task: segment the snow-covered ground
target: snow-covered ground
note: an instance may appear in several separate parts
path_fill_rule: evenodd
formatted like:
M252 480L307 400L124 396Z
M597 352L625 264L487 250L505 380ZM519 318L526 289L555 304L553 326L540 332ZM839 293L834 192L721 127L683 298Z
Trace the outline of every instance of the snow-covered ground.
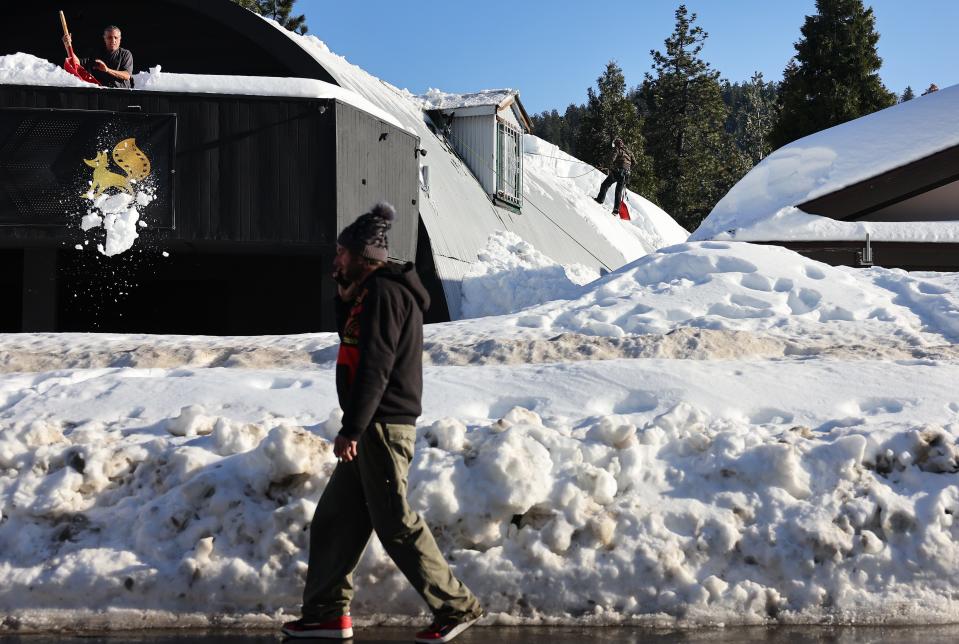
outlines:
M733 243L693 243L665 248L596 281L544 261L534 247L504 235L494 239L474 273L476 298L490 293L483 317L427 327L424 407L410 482L410 501L424 514L459 574L483 600L493 622L588 622L698 625L779 621L906 622L959 620L959 463L959 300L957 275L832 268L779 248ZM31 334L0 336L0 604L10 626L267 623L297 611L311 511L335 464L330 445L339 423L333 379L336 338L331 334L252 338ZM417 620L423 608L374 538L358 570L354 615L364 622ZM552 301L536 304L521 292L539 279L541 296Z

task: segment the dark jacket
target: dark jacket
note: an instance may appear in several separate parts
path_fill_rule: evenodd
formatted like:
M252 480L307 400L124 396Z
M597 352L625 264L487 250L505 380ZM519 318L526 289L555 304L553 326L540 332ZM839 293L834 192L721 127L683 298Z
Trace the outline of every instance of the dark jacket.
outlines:
M627 174L631 172L631 167L634 161L634 157L627 147L624 146L623 148L615 151L612 158L611 165L612 168Z
M372 273L362 284L354 300L348 304L336 297L337 324L341 341L336 370L336 382L339 401L344 414L341 435L355 441L372 422L414 424L421 413L422 381L423 315L429 306L429 297L411 263L404 265L388 264Z

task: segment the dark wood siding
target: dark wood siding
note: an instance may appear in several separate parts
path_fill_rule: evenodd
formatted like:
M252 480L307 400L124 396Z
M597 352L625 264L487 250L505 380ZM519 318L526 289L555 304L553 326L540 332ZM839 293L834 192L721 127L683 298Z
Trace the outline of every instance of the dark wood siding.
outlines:
M177 132L175 193L176 229L163 234L164 241L200 244L241 243L331 245L343 223L336 220L337 201L342 200L348 222L381 198L393 201L401 216L392 240L402 260L415 257L417 162L414 155L418 140L404 131L342 103L326 99L312 99L149 92L100 91L95 89L0 86L0 106L124 111L136 104L142 112L177 114ZM21 232L17 237L55 239L56 233Z
M75 226L0 226L0 247L16 249L3 255L8 264L34 268L31 285L48 278L52 283L18 313L22 330L73 330L230 333L333 331L331 302L335 289L328 275L337 232L382 198L394 204L398 214L390 239L393 259L415 260L418 217L418 139L409 133L342 102L326 99L287 98L0 85L0 107L26 107L176 114L177 131L174 186L175 226L167 229L145 228L138 243L151 250L149 262L128 253L109 258L72 249ZM99 300L95 313L78 307L70 295L89 286L82 276L98 275L97 288L105 287L123 261L130 264L124 275L134 275L138 285L132 298ZM212 310L229 312L225 319L178 318L159 314L156 303L182 302L187 294L194 303L217 302ZM24 254L48 252L56 244L56 262L28 264ZM160 260L163 249L175 251Z

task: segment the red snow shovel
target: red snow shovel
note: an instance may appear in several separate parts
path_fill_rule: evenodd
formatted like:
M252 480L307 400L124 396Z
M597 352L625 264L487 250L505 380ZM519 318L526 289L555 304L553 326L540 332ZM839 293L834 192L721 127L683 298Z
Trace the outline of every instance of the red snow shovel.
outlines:
M91 73L75 62L75 55L71 45L65 45L68 56L64 63L64 69L71 74L86 82L100 86L101 84ZM68 35L69 33L64 13L61 9L59 13L64 36Z
M620 202L619 211L619 215L622 220L630 221L631 219L629 212L624 199L624 200Z

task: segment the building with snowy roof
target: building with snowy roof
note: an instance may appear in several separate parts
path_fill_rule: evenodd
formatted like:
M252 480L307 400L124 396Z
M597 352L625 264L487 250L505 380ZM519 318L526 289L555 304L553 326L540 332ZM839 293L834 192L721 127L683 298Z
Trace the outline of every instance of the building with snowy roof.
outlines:
M959 270L959 86L949 87L800 139L772 153L735 185L691 236L690 240L725 239L779 244L833 265L900 267L909 270Z
M420 97L427 104L427 112L434 122L442 125L443 133L451 142L456 152L469 168L494 203L521 212L523 203L523 135L532 132L532 124L520 100L520 93L512 88L463 94L447 94L435 89Z
M432 321L462 317L462 281L492 236L497 231L512 231L556 262L610 271L659 247L685 240L687 233L665 213L638 195L629 195L634 222L615 220L589 197L602 178L598 171L525 133L530 125L517 92L446 95L450 102L440 106L389 85L331 53L318 38L293 34L227 0L159 0L150 4L101 0L60 4L39 0L12 8L0 30L0 109L6 124L6 162L0 159L0 289L5 303L0 328L7 330L96 330L228 334L330 330L334 325L326 303L334 288L327 276L338 230L381 198L393 202L399 213L390 239L393 260L415 260L434 299ZM88 87L53 64L63 60L58 37L45 44L13 25L53 23L62 5L81 54L94 46L104 23L119 23L136 65L134 91ZM476 116L493 140L488 176L443 126ZM120 185L140 153L152 162L152 193L122 200L114 188L97 197L96 187ZM201 37L169 41L187 25ZM117 274L125 281L104 296L103 283L117 283ZM79 199L89 184L94 199Z

